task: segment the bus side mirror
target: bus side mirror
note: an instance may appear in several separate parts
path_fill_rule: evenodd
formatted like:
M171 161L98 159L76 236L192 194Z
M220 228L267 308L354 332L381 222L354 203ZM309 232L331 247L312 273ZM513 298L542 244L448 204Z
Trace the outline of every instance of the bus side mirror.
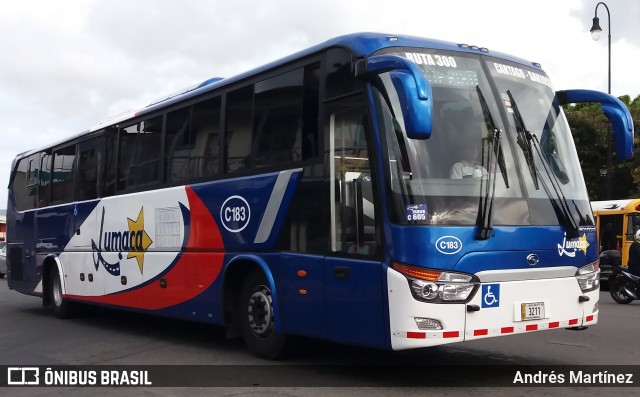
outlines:
M382 73L389 72L401 106L407 135L411 139L429 139L432 129L432 92L430 83L416 64L402 57L391 55L378 55L361 60L356 65L355 72L356 76L378 75Z
M559 104L595 102L600 104L603 111L610 121L613 128L617 156L619 160L627 160L631 158L633 154L634 134L633 122L629 111L625 105L618 99L611 95L597 91L576 89L577 90L556 91L556 97Z

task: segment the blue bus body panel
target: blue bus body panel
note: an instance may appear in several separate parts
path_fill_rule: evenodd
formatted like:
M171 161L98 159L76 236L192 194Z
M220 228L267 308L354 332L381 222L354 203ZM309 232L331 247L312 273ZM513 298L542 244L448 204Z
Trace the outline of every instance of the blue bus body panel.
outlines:
M539 252L541 256L536 268L563 266L581 267L598 259L597 241L594 227L581 229L579 238L587 242L582 244L588 248L584 250L570 248L563 236L562 228L558 226L524 226L520 227L494 226L494 236L486 240L475 240L475 227L422 227L418 226L404 227L391 225L389 234L392 238L387 247L390 257L403 263L437 269L462 271L473 274L480 271L506 269L526 269L531 267L521 255L525 252L530 253ZM445 247L447 242L460 243L459 249ZM484 253L481 255L470 255L473 253ZM514 255L519 259L514 261Z

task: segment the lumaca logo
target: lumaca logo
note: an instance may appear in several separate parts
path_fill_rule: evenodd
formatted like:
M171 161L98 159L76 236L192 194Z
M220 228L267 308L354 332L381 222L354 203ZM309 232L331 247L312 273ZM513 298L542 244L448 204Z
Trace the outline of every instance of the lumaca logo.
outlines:
M103 206L99 240L97 245L92 239L92 246L96 272L101 264L110 275L119 276L123 251L128 253L127 259L135 258L141 274L143 274L144 268L144 257L145 253L153 242L144 229L144 209L141 208L136 220L127 217L128 230L124 231L104 231L105 208ZM114 262L107 261L104 257L104 252L118 252L118 261Z
M577 251L582 251L585 256L590 245L587 240L585 233L577 239L567 240L565 232L562 244L557 244L558 250L558 254L561 256L566 255L570 257L575 257Z

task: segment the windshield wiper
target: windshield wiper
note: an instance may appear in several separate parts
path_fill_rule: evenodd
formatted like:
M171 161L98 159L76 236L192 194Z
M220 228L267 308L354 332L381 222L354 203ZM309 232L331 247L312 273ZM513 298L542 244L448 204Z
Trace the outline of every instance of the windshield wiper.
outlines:
M526 128L525 124L510 90L507 90L507 94L509 98L512 112L513 110L514 122L516 127L517 137L517 142L523 152L536 190L539 190L539 187L537 175L537 168L534 161L531 146L531 133Z
M546 173L550 176L551 184L560 200L564 215L567 217L569 229L567 232L567 237L574 238L579 236L578 230L579 228L575 221L567 200L563 193L563 192L557 177L546 160L541 151L537 135L533 134L534 147L542 163Z
M542 154L537 136L526 129L525 124L516 102L510 90L507 91L513 112L519 143L525 155L530 170L534 179L534 184L538 190L539 188L537 181L537 170L533 156L531 141L546 173L549 177L552 187L559 202L559 205L551 196L551 192L543 177L539 179L546 193L550 199L558 218L565 227L568 239L578 237L578 232L579 228L576 223L566 198L563 193L560 184L543 154Z
M489 125L491 131L491 141L488 153L487 164L493 167L486 182L484 197L479 203L478 216L476 222L477 229L476 234L476 239L481 240L486 240L492 236L492 213L495 194L496 176L498 166L499 166L505 183L506 188L510 188L500 141L502 131L496 127L484 96L478 85L476 85L476 89L480 102L485 120ZM481 154L484 156L484 146Z

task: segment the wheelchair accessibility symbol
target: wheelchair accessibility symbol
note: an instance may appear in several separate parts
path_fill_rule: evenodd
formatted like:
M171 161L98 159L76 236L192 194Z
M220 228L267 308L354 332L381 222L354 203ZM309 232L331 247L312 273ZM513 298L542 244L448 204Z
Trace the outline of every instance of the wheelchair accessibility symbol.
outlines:
M499 307L500 291L500 284L486 284L482 286L482 308L486 308Z

